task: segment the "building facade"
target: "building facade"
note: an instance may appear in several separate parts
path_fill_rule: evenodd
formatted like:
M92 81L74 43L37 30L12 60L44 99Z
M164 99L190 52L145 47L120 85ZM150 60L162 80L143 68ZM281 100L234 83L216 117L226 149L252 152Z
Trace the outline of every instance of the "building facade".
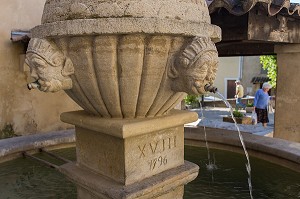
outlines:
M234 98L235 92L235 81L240 80L244 88L244 95L248 95L253 96L258 89L261 88L262 83L268 80L266 71L262 69L262 67L259 60L259 56L241 56L239 57L221 57L219 66L218 71L216 76L215 85L218 89L218 90L225 98L229 99Z
M12 0L8 1L0 1L0 16L1 20L0 33L0 67L1 71L0 86L0 131L7 126L12 126L15 133L19 135L31 134L59 130L73 127L60 121L60 114L63 112L80 109L64 92L52 93L45 93L34 90L28 91L26 84L31 81L29 68L23 65L26 46L23 42L14 42L10 41L11 35L11 31L17 29L28 30L41 23L41 17L45 0Z

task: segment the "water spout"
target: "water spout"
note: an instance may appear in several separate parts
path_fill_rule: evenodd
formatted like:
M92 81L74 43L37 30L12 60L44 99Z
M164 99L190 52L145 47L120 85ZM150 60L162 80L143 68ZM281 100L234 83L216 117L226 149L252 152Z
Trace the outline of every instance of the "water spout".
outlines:
M217 88L209 84L207 84L204 86L204 90L210 92L215 93L219 90Z
M27 84L27 88L30 90L40 88L40 85L37 79L35 82L29 83Z
M233 114L233 109L231 105L230 104L221 93L217 92L216 93L222 100L229 109L230 111L231 116L234 122L236 129L237 129L240 140L241 143L247 160L246 167L246 168L248 175L248 182L250 198L253 199L252 189L251 172L251 166L248 152L245 145L243 137L240 130L238 126L235 118Z

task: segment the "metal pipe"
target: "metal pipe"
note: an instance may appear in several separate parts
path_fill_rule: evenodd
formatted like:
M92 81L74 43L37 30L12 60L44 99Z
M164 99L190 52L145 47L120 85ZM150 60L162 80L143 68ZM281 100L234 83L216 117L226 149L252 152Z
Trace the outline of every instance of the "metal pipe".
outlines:
M209 84L207 84L204 86L204 90L210 92L215 93L219 90L217 88Z
M11 31L11 37L10 39L14 42L23 41L28 42L30 39L30 31L28 30L15 30Z
M38 150L41 152L47 153L46 154L55 158L61 160L65 162L73 162L69 160L57 155L52 153L52 152L47 151L41 148Z
M29 157L30 158L38 161L45 164L46 165L51 168L59 169L59 166L56 165L41 159L33 156L25 152L22 153L24 157Z
M35 82L29 83L27 84L27 88L30 90L40 88L40 85L37 79Z

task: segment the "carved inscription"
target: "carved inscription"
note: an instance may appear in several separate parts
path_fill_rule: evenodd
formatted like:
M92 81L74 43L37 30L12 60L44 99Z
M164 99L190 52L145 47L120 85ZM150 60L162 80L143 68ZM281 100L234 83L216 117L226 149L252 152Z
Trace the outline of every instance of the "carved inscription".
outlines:
M150 166L150 170L155 170L153 169L158 168L162 166L167 164L167 156L162 157L162 156L157 157L159 158L155 158L151 160L150 160L149 164Z
M159 140L153 141L149 143L146 143L142 145L139 145L138 148L140 152L140 158L146 157L150 154L155 154L163 152L167 150L169 150L176 147L177 143L176 142L176 136L172 136L174 137L171 137Z
M139 158L146 158L150 156L151 158L148 162L151 171L157 169L158 169L163 166L167 165L168 161L167 155L162 155L162 152L167 152L167 151L177 147L177 141L176 136L173 136L158 140L154 140L152 141L138 146L138 148L140 152Z

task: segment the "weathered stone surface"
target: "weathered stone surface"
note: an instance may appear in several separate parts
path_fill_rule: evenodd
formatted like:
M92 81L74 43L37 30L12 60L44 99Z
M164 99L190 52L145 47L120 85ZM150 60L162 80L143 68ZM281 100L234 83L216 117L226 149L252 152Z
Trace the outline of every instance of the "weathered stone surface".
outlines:
M87 20L79 19L75 20L59 21L48 24L41 25L36 27L32 29L32 36L39 38L59 36L93 35L106 34L130 34L144 33L151 34L163 34L179 36L187 36L210 37L212 41L217 42L221 40L221 29L217 26L212 25L205 23L199 23L188 21L181 21L170 19L164 19L164 20L153 18L146 19L144 18L103 18L99 19L85 19Z
M68 146L74 146L75 142L75 135L74 130L66 130L64 131L50 132L42 134L30 135L0 140L0 162L4 162L18 157L21 157L23 152L26 151L30 153L33 151L38 152L39 147L40 148L64 148Z
M70 59L74 67L74 73L67 74L67 78L71 78L72 86L64 88L69 96L83 108L84 112L62 114L61 119L76 126L77 146L77 166L72 165L62 170L79 185L80 198L91 198L95 197L104 198L182 198L183 185L196 177L199 168L193 164L183 162L184 153L183 124L194 121L198 118L197 114L180 112L169 113L184 97L185 93L194 94L203 94L208 86L213 84L218 63L216 47L213 42L219 41L221 36L219 28L210 24L210 18L205 0L167 0L163 1L157 0L87 0L83 1L65 0L47 0L41 25L33 29L32 33L36 40L55 44L66 60ZM32 62L31 68L35 67L36 60L28 55L28 63ZM37 80L43 79L42 74L38 74ZM44 58L38 61L48 61ZM42 64L45 68L50 66Z
M289 45L276 46L275 51L277 54L278 73L277 77L276 96L276 109L275 120L274 137L275 137L292 141L300 142L300 122L299 118L300 114L300 105L299 107L300 99L300 89L298 85L300 84L299 74L300 72L299 61L295 58L300 55L300 44L291 44Z
M215 78L218 65L218 54L215 46L213 42L209 38L203 37L195 37L175 59L173 64L170 68L170 72L169 76L175 80L172 83L171 87L173 91L181 92L185 92L190 94L198 95L207 92L205 88L206 85L212 85Z
M98 192L97 193L93 193L79 186L77 186L77 198L80 199L110 199L113 197L103 195ZM164 194L158 196L153 197L151 196L150 195L151 199L181 199L183 198L184 190L184 186L180 186L176 188L175 188ZM136 197L140 199L144 198L146 198L149 196L139 196L141 197ZM122 196L124 197L121 196L121 198L133 198L131 197L126 197L126 195ZM154 193L157 194L157 195L162 193Z
M65 87L67 94L84 109L88 112L101 117L110 118L130 118L151 117L165 115L177 105L185 96L184 92L197 95L206 92L204 88L207 84L211 85L214 81L218 63L217 51L215 45L210 38L204 37L194 37L196 38L161 35L133 34L126 35L117 35L80 36L72 37L65 37L54 39L33 39L41 43L48 43L58 48L55 53L66 60L64 63L67 67L62 65L58 69L62 68L63 74L56 74L52 69L53 67L48 63L45 54L39 53L39 63L38 68L44 73L34 73L35 78L41 84L40 89L46 91L50 90L55 92L55 88L63 88L63 82L68 81L73 87ZM35 50L29 50L27 62L31 64L32 72L36 71L35 57L29 55ZM68 70L64 73L64 68L72 68L67 64L72 62L75 70ZM61 86L56 86L52 80L53 78Z
M96 116L89 114L84 111L80 111L68 112L61 114L61 121L68 123L73 124L79 127L89 129L95 131L99 131L106 134L114 136L120 138L127 138L145 134L160 130L174 127L198 120L197 113L185 111L173 110L169 115L151 118L151 119L144 118L134 119L116 119L100 118ZM100 122L104 120L106 122Z
M168 116L164 116L159 118L147 119L137 119L129 120L119 119L112 120L88 115L83 112L77 112L63 113L62 120L69 123L75 124L76 128L77 150L77 162L80 166L88 168L95 172L108 177L120 183L127 185L157 174L172 168L182 165L184 161L183 124L197 119L197 114L183 111L176 111Z
M27 135L68 129L72 126L64 123L59 120L59 116L63 112L75 110L80 110L79 106L63 92L46 94L36 91L28 91L25 85L31 81L28 66L24 62L24 58L26 43L21 42L13 42L9 41L11 31L17 30L28 30L33 27L40 24L44 5L46 0L16 0L12 1L1 1L1 11L0 50L0 58L1 62L0 67L1 72L0 85L0 116L0 130L4 129L6 125L12 125L15 134L20 135Z
M163 199L181 199L183 195L183 186L197 177L199 168L198 166L192 163L186 161L183 165L163 172L130 185L126 186L120 184L112 181L102 176L85 169L77 166L73 163L69 163L61 166L60 171L77 184L79 188L79 192L78 198L83 199L131 199L135 198L144 199L150 198Z
M152 117L168 114L184 97L185 93L198 95L206 92L204 86L213 84L218 63L215 42L220 40L221 32L219 28L211 24L206 2L202 0L195 1L191 0L180 1L172 0L161 1L157 0L150 1L142 0L133 1L91 0L80 1L62 0L48 0L45 4L42 25L38 26L32 30L32 36L41 43L49 43L58 48L55 53L65 57L67 66L73 63L74 69L65 74L65 79L70 78L70 84L64 87L51 84L50 80L44 78L42 74L37 74L36 78L39 84L40 90L54 90L65 89L69 96L88 112L101 117L110 118L129 118ZM29 51L27 60L33 70L35 68L36 58L29 56L40 46L36 46ZM44 75L54 77L48 65L38 63L45 70ZM42 57L39 62L47 61L46 56ZM56 78L60 83L62 78ZM44 54L39 52L39 56Z
M47 92L58 92L56 91L71 89L72 87L72 81L70 75L74 74L74 69L72 61L68 58L59 50L55 44L44 39L34 38L30 40L29 45L27 49L26 60L25 60L31 67L31 77L37 82L35 83L28 84L28 88L36 87L42 91Z
M128 0L87 0L83 1L61 0L47 0L45 4L44 12L42 20L42 23L52 23L50 22L78 19L105 18L133 17L135 18L149 18L172 19L190 21L210 23L210 17L208 11L206 2L202 0L183 0L185 1L167 0L162 1L160 0L140 0L136 1Z

